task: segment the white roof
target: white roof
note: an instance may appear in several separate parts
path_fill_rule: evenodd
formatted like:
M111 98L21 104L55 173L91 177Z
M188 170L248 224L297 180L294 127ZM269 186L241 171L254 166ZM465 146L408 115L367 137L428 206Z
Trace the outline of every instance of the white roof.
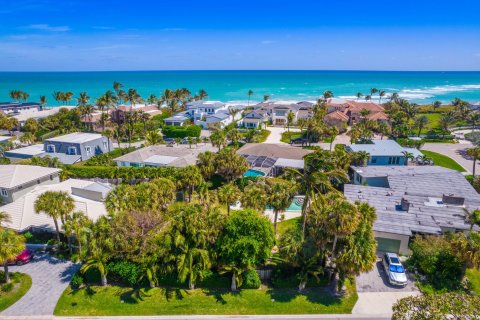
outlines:
M304 167L304 160L299 160L282 158L278 158L274 165L274 166L279 167L285 167L292 168L303 169Z
M143 161L146 164L163 165L167 165L174 161L174 160L178 159L178 157L166 156L158 155L154 155L150 157L149 157Z
M78 196L72 194L72 187L85 189L95 182L74 179L70 179L57 184L47 185L40 185L24 196L11 203L1 207L1 209L11 216L11 222L5 224L7 227L18 231L22 231L31 227L35 227L50 230L55 230L54 223L52 218L43 213L37 214L34 209L34 204L37 198L46 191L63 191L69 193L74 200L75 207L74 211L82 211L90 218L95 221L101 216L107 214L105 207L103 202L96 201ZM60 218L58 222L61 228Z
M48 139L44 140L47 142L58 142L77 143L83 143L95 140L102 138L102 134L85 133L79 132L75 132L77 133L73 133L61 136Z
M62 169L37 166L23 165L0 165L0 188L4 188L8 189L13 188L43 177L61 172Z
M392 140L372 140L371 143L359 144L352 144L348 146L352 151L356 152L363 151L368 152L372 156L403 156L404 148L399 145L396 141Z
M0 136L0 142L3 142L4 143L8 141L8 140L12 138L11 136Z
M5 153L12 154L27 155L34 156L39 155L45 152L44 148L44 144L34 144L36 145L31 145L26 147L10 150Z

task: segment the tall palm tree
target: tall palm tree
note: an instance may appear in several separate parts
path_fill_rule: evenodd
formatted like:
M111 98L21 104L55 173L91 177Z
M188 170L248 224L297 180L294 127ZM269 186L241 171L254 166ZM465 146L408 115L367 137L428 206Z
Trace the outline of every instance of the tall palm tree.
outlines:
M201 153L198 155L196 165L199 169L204 179L208 179L214 174L216 169L215 166L215 160L216 154L210 151L206 151L206 152Z
M8 223L11 222L11 218L9 214L3 211L0 211L0 226L1 228L4 223Z
M200 99L201 100L208 98L208 94L204 89L200 89L198 93L198 96Z
M17 235L13 230L1 228L0 231L0 262L4 267L4 271L6 283L10 283L10 276L8 268L8 263L16 258L25 248L25 239L22 235Z
M128 91L126 96L128 101L129 101L131 106L130 111L132 111L135 106L135 104L140 103L142 100L141 96L138 93L136 89L130 88Z
M467 212L467 220L470 224L470 231L472 231L475 225L480 226L480 211L479 209L475 209L470 212Z
M243 208L247 208L255 210L259 212L264 212L266 206L268 201L268 197L266 187L262 181L261 183L259 178L253 183L246 185L241 196L241 203Z
M44 109L47 103L47 99L46 96L42 96L44 95L40 96L39 101L42 107L42 111Z
M370 95L372 96L378 92L378 89L374 87L370 89Z
M328 90L326 91L324 91L322 97L323 95L323 99L326 103L328 100L328 99L332 98L334 95L332 91Z
M270 95L267 95L267 94L263 96L263 101L265 102L269 100L270 99Z
M114 91L117 93L117 97L118 95L118 94L121 89L122 87L123 89L123 84L119 83L121 82L114 81L113 86Z
M424 127L428 125L429 124L429 120L427 116L423 115L415 119L415 125L418 129L418 135L416 136L420 136L420 134Z
M297 189L294 183L290 181L277 178L271 178L266 180L268 188L268 198L267 203L272 207L274 214L274 230L275 236L277 233L277 225L278 215L279 211L284 211L292 204L293 198L296 193Z
M194 191L195 187L199 185L203 182L203 178L198 167L194 166L189 166L182 168L178 174L178 186L182 189L186 190L188 194L188 202L190 202Z
M405 165L408 165L408 162L409 160L412 161L414 160L414 156L413 153L407 151L403 151L402 153L405 158Z
M357 101L358 100L362 97L363 97L363 94L361 92L357 92L355 96L357 97Z
M87 240L87 248L86 255L87 259L80 269L81 272L84 273L91 269L96 269L100 272L101 284L103 286L107 286L107 277L108 271L107 264L112 256L114 248L113 238L111 235L111 228L110 223L106 217L101 217L92 227Z
M69 105L69 101L71 101L74 95L74 93L69 91L64 93L64 102L68 105Z
M380 104L382 99L386 94L386 92L384 90L380 90L378 94L379 96L379 102Z
M55 101L60 105L60 102L63 101L63 94L64 96L63 92L55 91L54 93L53 91L53 96Z
M145 141L146 141L145 145L148 146L157 145L162 143L163 141L163 137L159 133L157 130L150 130L152 131L148 131L145 135Z
M289 111L289 113L287 115L287 128L289 135L290 133L290 127L293 123L295 118L295 114L291 111Z
M152 104L156 104L158 100L158 99L154 94L150 94L148 98L147 99L147 103Z
M250 90L249 89L247 93L248 97L248 105L249 107L251 97L254 93L251 89Z
M438 101L434 101L432 104L433 109L435 110L439 108L440 106L441 108L442 102L437 100Z
M240 191L233 183L228 183L218 189L218 195L219 201L226 205L227 210L227 214L230 215L230 206L240 199L241 192Z
M60 231L58 223L59 218L63 223L67 215L68 215L73 211L74 207L74 201L72 197L66 192L60 191L46 191L37 198L34 204L34 209L37 214L44 213L49 216L54 220L58 245L61 243L60 236Z
M370 95L365 95L365 101L367 101L367 102L371 100L372 98L372 96Z
M78 211L66 217L65 222L63 226L66 236L71 237L75 237L78 247L79 258L83 256L82 244L86 242L86 236L89 231L89 227L93 224L92 220L88 218L86 214L80 211Z
M213 146L217 146L219 151L221 150L221 148L227 144L226 137L225 133L223 131L219 130L217 130L210 135L210 140Z
M388 97L391 103L392 102L398 102L399 98L400 98L398 93L396 92L393 93Z
M477 161L480 157L480 147L475 147L467 150L467 155L468 155L473 158L473 162L472 173L475 178L476 170L476 163Z
M27 102L29 97L29 94L26 92L22 92L21 97L23 101L23 102Z
M80 91L79 96L77 99L77 106L85 106L89 103L90 97L87 93L88 92L81 92Z

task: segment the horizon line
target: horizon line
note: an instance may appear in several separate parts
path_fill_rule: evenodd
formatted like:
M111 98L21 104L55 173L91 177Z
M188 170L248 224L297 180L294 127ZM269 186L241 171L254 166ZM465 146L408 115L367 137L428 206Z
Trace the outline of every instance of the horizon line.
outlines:
M283 72L287 71L298 72L375 72L395 72L424 73L428 72L435 73L476 73L480 72L480 70L397 70L383 69L385 70L373 69L370 70L366 69L139 69L137 70L52 70L33 70L11 71L0 70L0 73L58 73L81 72L87 73L102 72L256 72L254 71L263 72Z

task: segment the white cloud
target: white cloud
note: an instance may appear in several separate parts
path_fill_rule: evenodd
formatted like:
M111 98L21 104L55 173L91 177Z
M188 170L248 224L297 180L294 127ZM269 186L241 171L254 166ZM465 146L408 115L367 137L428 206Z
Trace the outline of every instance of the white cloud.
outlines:
M66 32L70 31L70 27L68 26L51 26L47 24L32 24L26 27L26 28L34 30L46 31L53 32Z

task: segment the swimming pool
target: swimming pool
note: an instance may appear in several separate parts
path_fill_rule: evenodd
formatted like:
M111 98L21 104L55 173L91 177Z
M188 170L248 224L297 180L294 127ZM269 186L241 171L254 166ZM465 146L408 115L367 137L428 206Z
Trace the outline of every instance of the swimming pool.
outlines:
M244 173L243 177L261 177L265 176L265 173L262 172L257 170L252 169L249 169Z
M304 199L304 196L295 196L293 200L290 205L285 211L301 211ZM269 206L267 206L266 209L271 210L273 209Z

